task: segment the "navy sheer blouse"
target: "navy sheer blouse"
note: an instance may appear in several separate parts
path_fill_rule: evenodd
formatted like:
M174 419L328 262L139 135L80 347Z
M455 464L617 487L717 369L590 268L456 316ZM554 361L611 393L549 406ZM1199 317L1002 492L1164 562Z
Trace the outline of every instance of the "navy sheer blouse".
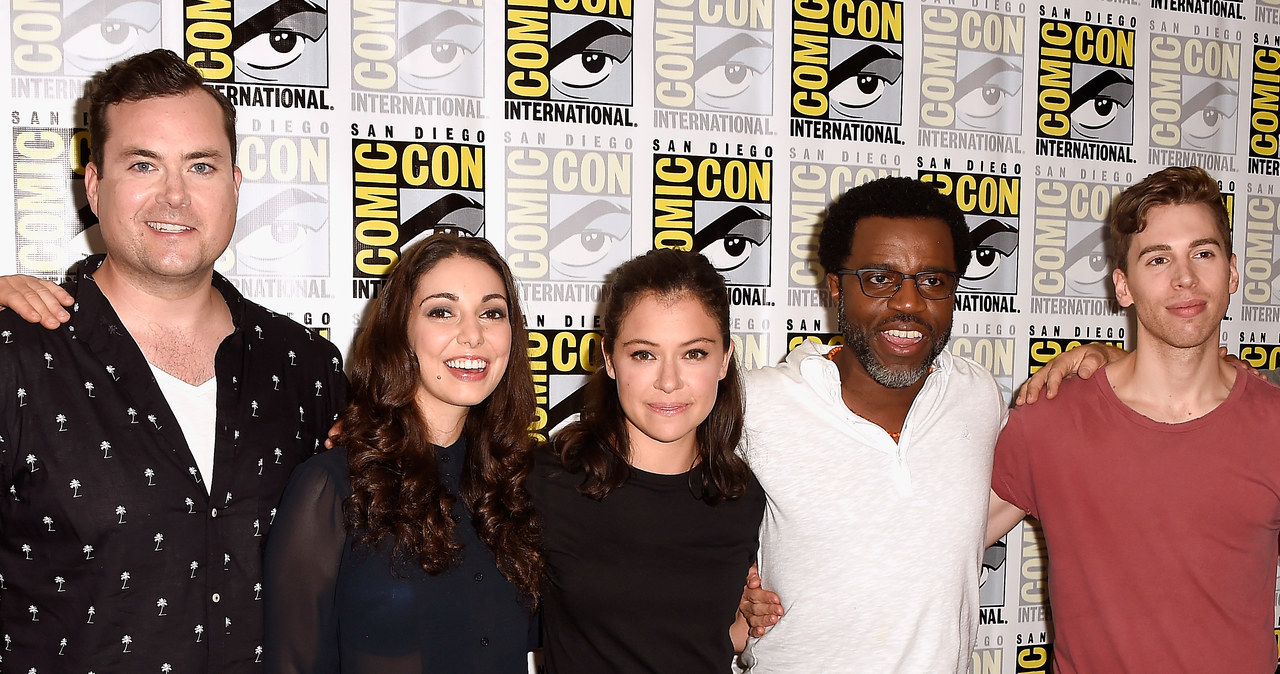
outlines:
M536 646L536 620L518 601L518 590L497 570L492 552L480 541L463 504L454 502L455 537L464 547L459 563L433 577L414 564L392 567L389 542L384 541L372 551L355 550L343 521L343 502L351 493L346 448L337 448L310 459L296 469L287 488L268 542L265 575L267 672L418 674L429 672L502 673L527 672L527 653ZM437 451L442 480L449 491L457 495L466 444L461 440Z

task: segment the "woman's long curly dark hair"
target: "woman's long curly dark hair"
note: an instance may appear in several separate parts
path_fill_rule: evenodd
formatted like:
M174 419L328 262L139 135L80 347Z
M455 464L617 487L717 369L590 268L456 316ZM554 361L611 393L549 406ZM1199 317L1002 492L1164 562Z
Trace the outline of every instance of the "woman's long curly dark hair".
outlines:
M492 395L469 410L463 429L467 447L459 494L482 540L495 554L499 570L536 606L544 564L536 520L524 482L532 467L532 441L529 431L535 415L534 391L527 349L528 339L512 273L498 252L486 239L436 234L407 250L381 289L348 360L353 401L341 416L342 434L338 441L349 448L348 464L353 493L344 505L346 524L359 545L373 546L387 538L394 543L393 557L398 563L415 562L431 575L442 572L456 560L461 547L455 539L451 511L455 498L441 485L436 449L415 401L420 385L419 366L406 332L419 279L441 261L455 257L474 259L490 267L503 280L512 335L511 349L505 373Z
M644 296L655 295L662 299L695 298L717 323L724 348L730 348L729 303L724 280L706 258L699 254L672 249L656 249L623 264L607 277L601 304L603 308L602 352L612 349L625 317ZM631 454L625 415L618 397L617 385L602 365L591 375L586 386L585 404L579 420L562 430L552 442L565 470L586 474L578 491L599 501L628 480ZM716 401L707 418L696 428L696 447L701 476L700 497L710 504L739 498L745 493L750 469L735 451L743 431L744 395L736 359L731 359L726 375L718 384Z

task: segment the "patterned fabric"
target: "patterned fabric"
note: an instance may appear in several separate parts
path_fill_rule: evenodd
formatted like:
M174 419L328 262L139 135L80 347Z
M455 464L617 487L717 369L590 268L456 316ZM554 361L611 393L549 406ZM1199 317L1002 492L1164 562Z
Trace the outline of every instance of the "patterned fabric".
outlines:
M346 382L337 348L293 322L244 299L227 280L215 275L214 284L230 307L236 330L221 343L216 356L217 420L212 490L206 490L184 437L143 356L91 276L103 259L95 256L68 289L77 299L69 322L53 332L24 322L12 312L0 313L0 567L0 672L260 672L262 634L261 583L264 542L292 468L316 452L346 398Z

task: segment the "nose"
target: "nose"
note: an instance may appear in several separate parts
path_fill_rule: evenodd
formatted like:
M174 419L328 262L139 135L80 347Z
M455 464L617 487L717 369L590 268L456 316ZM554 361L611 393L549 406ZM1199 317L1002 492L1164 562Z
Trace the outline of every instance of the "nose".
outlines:
M1177 288L1184 288L1193 287L1199 282L1193 266L1188 260L1177 260L1173 262L1172 285Z
M917 313L924 308L926 301L920 294L914 278L908 279L904 278L901 285L895 294L888 299L888 307L903 313Z
M189 205L189 192L185 177L181 171L166 171L164 175L164 182L159 200L163 203L172 207L182 207Z
M483 331L478 318L465 316L460 319L458 326L458 334L457 339L458 343L471 347L476 347L483 343Z
M670 393L682 387L682 383L678 367L676 363L669 359L663 359L658 366L657 378L654 383L655 388L665 393Z

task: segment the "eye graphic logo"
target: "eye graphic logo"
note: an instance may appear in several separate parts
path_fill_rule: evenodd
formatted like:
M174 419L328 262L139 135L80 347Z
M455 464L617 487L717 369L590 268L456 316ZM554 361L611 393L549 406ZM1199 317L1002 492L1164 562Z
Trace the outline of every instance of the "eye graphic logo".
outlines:
M1073 138L1105 142L1128 143L1132 142L1133 114L1131 104L1133 97L1133 80L1116 70L1082 65L1077 65L1073 77L1073 85L1076 80L1076 74L1086 78L1080 86L1072 91L1070 104L1067 108Z
M974 248L968 268L959 286L962 290L976 292L1016 293L1017 252L1019 236L1017 227L1000 218L966 215L966 222L970 227L972 241Z
M758 249L765 248L771 232L772 221L769 215L758 207L744 204L734 205L717 202L701 203L695 215L695 233L693 239L693 250L704 255L721 274L729 284L746 285L758 285L761 278L768 279L768 254L756 254Z
M327 194L322 186L297 187L245 181L240 193L240 213L232 242L218 268L223 274L241 276L323 276L329 274L329 214Z
M1186 77L1183 84L1189 86L1191 97L1184 102L1179 122L1184 148L1227 154L1235 153L1235 119L1238 107L1238 85L1233 81L1229 82L1204 78Z
M829 119L877 121L888 123L899 123L901 119L901 78L903 66L902 56L899 51L893 51L878 43L868 43L860 41L834 41L832 52L837 64L831 71L828 99L830 103Z
M1000 133L1017 133L1021 128L1021 95L1023 75L1020 59L993 58L971 53L962 53L958 59L960 72L969 73L956 82L957 99L955 104L956 128L961 130ZM970 68L969 60L974 62Z
M482 8L454 8L444 5L401 1L397 6L398 45L396 67L398 91L414 93L457 95L479 97L483 95L483 55L484 29Z
M551 32L553 44L549 51L549 75L552 100L581 101L607 104L630 105L632 98L631 66L632 38L629 21L620 22L577 15L556 14L551 17Z
M693 65L695 108L700 110L721 111L761 115L770 113L772 92L771 79L767 74L772 68L773 49L765 34L760 37L749 32L713 27L700 27L696 31L697 55Z
M1078 297L1108 298L1110 291L1110 269L1104 246L1104 230L1098 223L1073 221L1067 223L1067 232L1064 273L1066 282L1066 294Z
M549 240L550 279L557 281L589 281L600 282L609 271L630 257L631 210L626 199L580 195L550 195L551 229Z
M326 6L309 0L237 0L234 10L235 24L230 50L235 69L235 81L242 83L326 86L328 82L328 18Z
M160 25L162 13L160 3L150 0L65 0L60 3L14 3L12 7L12 72L16 75L59 75L88 77L127 56L161 47Z

